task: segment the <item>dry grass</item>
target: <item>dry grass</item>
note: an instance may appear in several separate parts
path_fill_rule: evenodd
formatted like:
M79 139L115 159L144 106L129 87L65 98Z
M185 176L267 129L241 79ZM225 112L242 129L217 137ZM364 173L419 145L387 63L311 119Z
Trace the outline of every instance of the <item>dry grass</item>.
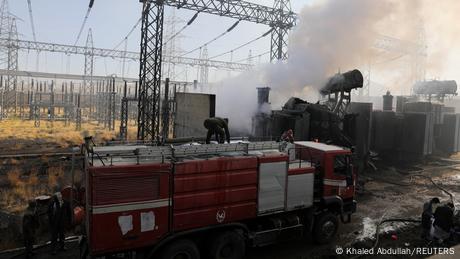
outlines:
M96 143L102 143L115 138L119 128L119 122L116 122L116 131L109 131L101 125L89 124L82 124L82 131L76 131L74 122L66 127L64 122L50 122L42 121L39 128L34 127L34 122L25 120L15 119L0 121L0 154L17 154L43 152L43 153L65 151L66 148L82 144L85 136L93 136ZM70 166L70 161L63 162L49 161L49 157L44 156L33 159L6 159L0 160L0 194L0 208L12 212L22 212L25 208L28 200L40 195L53 193L56 186L63 187L71 183L70 174L68 171ZM135 139L137 130L134 126L130 125L128 133L129 139ZM78 182L82 176L79 168L75 168L75 181ZM44 176L40 166L34 164L41 165L45 164L49 165Z
M0 152L5 153L9 151L20 151L29 149L48 148L67 148L73 146L82 144L84 136L93 136L96 143L101 143L116 138L118 133L119 123L116 123L115 131L109 131L102 126L88 123L82 125L82 131L75 130L75 124L72 123L66 127L64 122L48 122L42 121L39 128L34 127L34 122L26 120L13 119L11 120L0 121ZM128 133L130 139L136 139L136 129L131 127Z
M10 188L4 190L3 196L1 201L4 208L10 211L23 211L26 207L27 201L33 198L39 194L41 190L37 172L33 172L28 176L24 178L19 170L12 170L7 173L7 177L10 187Z
M69 173L66 174L65 169L62 165L58 165L48 168L46 175L39 175L38 168L33 168L29 174L23 174L20 168L16 167L6 173L7 187L2 189L0 199L0 208L13 213L20 213L27 207L27 201L41 195L52 194L57 186L63 187L71 184L71 178ZM75 173L75 180L76 182L80 181L81 173L77 167Z

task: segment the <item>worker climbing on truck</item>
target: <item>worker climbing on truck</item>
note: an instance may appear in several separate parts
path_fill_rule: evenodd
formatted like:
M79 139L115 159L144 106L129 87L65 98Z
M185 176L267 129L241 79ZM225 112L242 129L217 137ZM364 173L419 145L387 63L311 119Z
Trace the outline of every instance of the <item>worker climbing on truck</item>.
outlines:
M208 131L207 130L206 144L209 144L211 139L212 135L215 135L216 139L216 140L219 144L223 144L226 140L229 144L230 142L230 134L228 128L228 118L213 117L209 118L204 121L204 126Z

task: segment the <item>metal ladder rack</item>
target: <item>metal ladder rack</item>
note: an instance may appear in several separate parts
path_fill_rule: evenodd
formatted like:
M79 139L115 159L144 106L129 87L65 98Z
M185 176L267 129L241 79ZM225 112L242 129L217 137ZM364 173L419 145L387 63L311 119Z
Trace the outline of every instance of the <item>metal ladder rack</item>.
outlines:
M92 159L96 158L100 160L104 166L106 164L112 165L114 161L116 162L131 161L135 161L136 163L154 161L163 161L183 157L191 156L214 155L226 154L236 152L247 154L251 151L274 150L279 150L281 142L269 141L263 141L261 142L248 142L225 144L188 145L176 146L146 146L142 145L136 146L114 146L94 147L91 154Z

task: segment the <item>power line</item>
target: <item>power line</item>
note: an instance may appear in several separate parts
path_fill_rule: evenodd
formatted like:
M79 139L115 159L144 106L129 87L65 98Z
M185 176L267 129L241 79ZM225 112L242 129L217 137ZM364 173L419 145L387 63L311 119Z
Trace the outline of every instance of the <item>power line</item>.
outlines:
M85 16L79 32L76 40L74 44L74 45L78 45L77 44L80 38L85 26L87 21L92 8L94 3L94 0L90 0L89 6Z
M113 49L113 50L117 50L123 43L125 40L126 42L129 37L139 25L142 20L142 18L139 18L135 25L132 28L128 33L123 39L123 40L118 43Z
M270 53L270 51L266 51L268 52L265 52L256 56L252 56L247 58L236 61L234 62L237 63L238 63L249 60L249 59L258 58L265 55Z
M165 45L171 40L177 36L189 26L192 24L197 17L199 13L198 11L182 28L169 38L162 44Z
M260 36L254 39L239 46L233 49L222 53L211 57L208 59L213 59L227 54L231 53L248 45L266 36L272 32L274 30L272 29L271 29Z
M180 57L182 57L189 54L194 52L215 41L222 37L231 31L239 24L239 20L238 20L230 27L225 31L216 37L209 41L196 48L189 51L179 56Z
M35 29L33 16L32 9L31 0L27 0L28 4L29 14L33 36L34 41L38 40L36 38L36 34Z

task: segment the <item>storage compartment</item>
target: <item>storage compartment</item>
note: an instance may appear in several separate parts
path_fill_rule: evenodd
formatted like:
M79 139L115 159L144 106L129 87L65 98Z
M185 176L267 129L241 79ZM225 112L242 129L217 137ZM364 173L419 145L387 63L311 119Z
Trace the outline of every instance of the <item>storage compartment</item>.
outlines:
M261 214L270 212L274 211L283 210L285 206L286 191L287 173L287 157L283 157L283 160L279 161L261 161L259 168L259 182L258 209L258 213Z

